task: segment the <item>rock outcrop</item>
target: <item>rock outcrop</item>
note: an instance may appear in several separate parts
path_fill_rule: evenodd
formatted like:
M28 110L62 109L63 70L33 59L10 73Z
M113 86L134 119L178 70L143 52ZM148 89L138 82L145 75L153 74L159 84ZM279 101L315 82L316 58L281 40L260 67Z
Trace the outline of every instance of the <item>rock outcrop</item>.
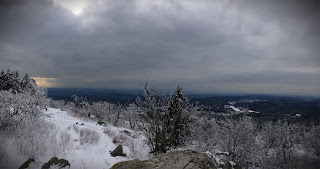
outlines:
M36 161L32 158L30 158L23 164L21 164L23 165L18 168L21 169L27 169L29 167L30 163L34 162Z
M215 169L219 168L226 169L241 169L239 166L229 162L228 160L221 160L217 158L214 158L205 153L201 153L194 151L187 150L185 151L176 151L158 155L148 160L141 161L137 159L129 161L121 162L114 165L111 169L167 169L171 168L178 169Z
M60 160L56 157L51 158L47 163L45 163L42 167L42 169L50 169L50 166L57 165L58 165L60 169L63 168L64 168L68 166L70 169L70 165L68 161L64 159L60 159Z
M68 161L64 159L59 159L56 157L52 157L47 163L39 162L35 162L35 160L31 158L30 158L20 167L18 168L21 169L38 168L44 169L57 168L61 169L70 168L70 165Z
M125 157L127 155L123 153L123 149L122 145L119 145L117 148L110 153L112 155L110 156L116 157L117 156L121 156Z

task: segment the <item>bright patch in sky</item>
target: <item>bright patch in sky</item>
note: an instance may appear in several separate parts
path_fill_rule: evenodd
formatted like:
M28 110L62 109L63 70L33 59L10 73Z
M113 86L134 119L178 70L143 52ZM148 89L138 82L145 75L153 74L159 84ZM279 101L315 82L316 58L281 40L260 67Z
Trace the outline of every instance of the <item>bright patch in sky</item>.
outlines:
M56 4L60 5L69 10L76 15L77 15L81 14L82 10L87 6L88 2L88 0L53 0Z
M55 87L57 86L56 79L57 78L52 78L36 77L32 77L36 82L38 86L45 87Z

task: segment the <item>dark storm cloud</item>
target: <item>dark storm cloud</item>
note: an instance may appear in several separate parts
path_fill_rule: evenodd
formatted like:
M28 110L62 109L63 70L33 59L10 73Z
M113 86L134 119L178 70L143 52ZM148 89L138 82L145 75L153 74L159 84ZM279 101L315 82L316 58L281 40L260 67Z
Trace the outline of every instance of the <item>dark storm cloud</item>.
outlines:
M320 79L319 58L319 1L261 1L243 0L237 1L231 0L223 1L205 0L200 2L188 0L180 1L116 0L92 1L78 17L68 10L50 1L42 0L30 0L26 1L0 1L0 18L1 22L0 33L0 67L15 69L37 77L48 77L57 78L57 83L62 86L141 88L146 77L162 88L171 87L179 83L189 90L220 92L232 91L237 92L258 92L262 89L251 85L267 87L269 92L275 87L280 93L295 94L294 90L285 90L289 88L306 90L304 94L320 95L319 81L314 79ZM242 90L236 90L234 86L242 86ZM265 86L266 83L274 85Z

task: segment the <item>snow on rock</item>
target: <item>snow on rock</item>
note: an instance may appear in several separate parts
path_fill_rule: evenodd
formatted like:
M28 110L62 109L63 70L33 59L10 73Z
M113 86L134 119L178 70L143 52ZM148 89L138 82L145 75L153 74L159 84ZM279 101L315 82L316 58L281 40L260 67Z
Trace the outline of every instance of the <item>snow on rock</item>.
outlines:
M97 125L97 121L87 118L82 118L78 115L69 113L65 111L61 111L60 109L49 108L47 111L43 111L45 115L45 120L52 122L56 125L59 130L67 131L71 135L70 143L71 141L70 149L56 156L59 158L63 158L69 161L71 165L70 169L91 168L98 169L102 169L111 168L115 163L128 160L130 159L127 157L112 157L109 152L113 150L118 146L113 143L113 138L104 133L104 129L108 126L103 126ZM79 130L78 132L73 128L84 129L89 129L97 132L100 136L98 142L94 144L85 144L81 145L79 139ZM39 158L40 162L45 162L52 158L48 156ZM131 153L129 148L124 145L124 152L128 154ZM115 130L116 127L109 126L110 131L111 130Z

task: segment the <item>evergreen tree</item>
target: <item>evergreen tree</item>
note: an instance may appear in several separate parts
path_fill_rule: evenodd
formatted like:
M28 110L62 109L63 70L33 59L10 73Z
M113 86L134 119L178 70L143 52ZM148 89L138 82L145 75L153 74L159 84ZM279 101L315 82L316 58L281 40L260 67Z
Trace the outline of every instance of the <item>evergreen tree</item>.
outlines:
M14 93L31 92L31 94L35 94L37 89L36 90L37 86L35 80L29 77L28 74L25 75L22 80L20 79L18 71L10 71L10 69L8 69L6 73L3 70L0 74L0 90L7 91Z
M145 128L148 133L149 144L151 145L151 153L158 154L162 153L166 153L170 148L175 148L184 144L185 138L189 130L188 126L189 118L187 109L188 105L188 101L187 97L183 94L182 89L179 85L176 91L172 97L168 98L164 96L160 97L158 93L153 89L148 89L146 82L145 91L145 99L144 103L141 107L145 107L145 111L144 118L148 124L146 128Z
M184 145L185 137L189 131L188 126L189 117L187 109L188 105L188 98L183 94L182 89L180 86L178 86L174 95L169 101L167 114L166 117L166 122L165 126L167 127L168 139L168 143L169 147L174 147L174 148L180 145Z

